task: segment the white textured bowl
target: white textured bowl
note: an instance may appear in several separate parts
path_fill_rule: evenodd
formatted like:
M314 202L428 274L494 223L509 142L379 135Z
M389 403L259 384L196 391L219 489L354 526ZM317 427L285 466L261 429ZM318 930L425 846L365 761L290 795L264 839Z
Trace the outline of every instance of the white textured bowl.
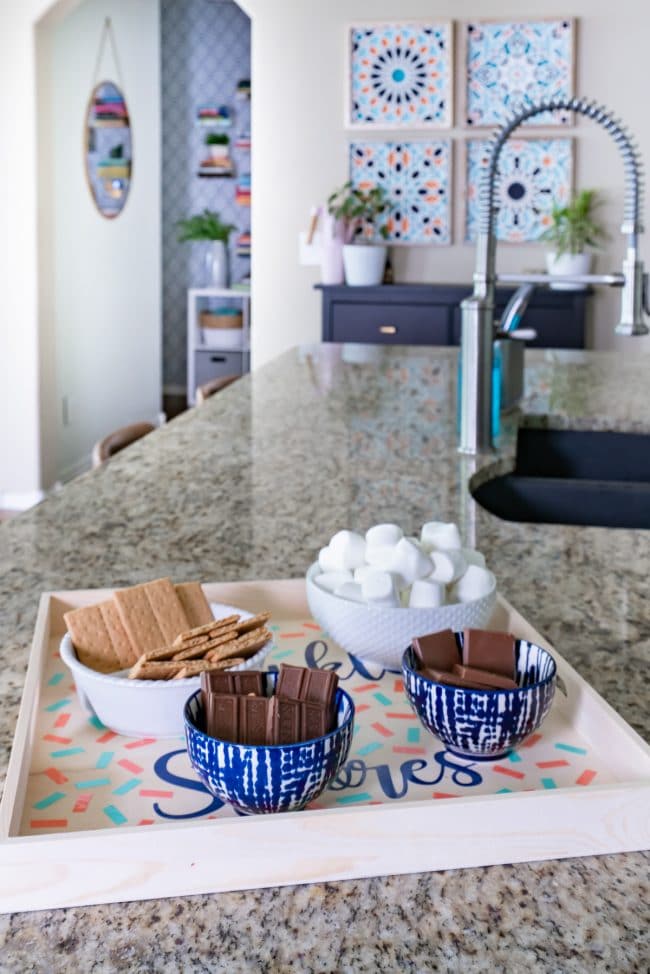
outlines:
M200 676L174 680L129 680L124 670L123 675L102 674L83 665L77 658L70 635L66 633L60 644L60 657L72 672L81 705L96 715L107 728L127 737L145 737L168 738L184 735L184 706L187 698L200 687ZM233 671L252 669L259 666L273 646L272 638L261 650L243 663L230 669ZM252 613L235 607L221 604L210 604L214 617L218 619L237 613L244 619L252 617Z
M322 570L316 561L309 569L306 578L307 599L312 616L327 633L347 652L360 658L377 663L388 669L400 670L403 653L414 637L446 629L481 628L487 624L496 601L496 578L492 591L480 599L470 602L449 604L436 608L391 608L371 606L342 598L320 588L313 580Z

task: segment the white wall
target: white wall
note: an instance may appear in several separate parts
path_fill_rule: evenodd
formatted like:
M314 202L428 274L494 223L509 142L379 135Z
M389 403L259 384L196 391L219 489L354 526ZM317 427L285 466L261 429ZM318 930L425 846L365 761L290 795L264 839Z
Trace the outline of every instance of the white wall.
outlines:
M160 410L161 382L160 171L160 101L158 0L85 0L71 14L53 24L42 24L37 31L39 65L40 255L40 296L43 483L69 478L87 465L93 443L114 429L141 419L155 420ZM94 80L121 80L131 118L133 146L133 178L124 210L116 219L106 219L97 211L87 186L83 151L84 123ZM104 17L111 16L119 63L115 64L110 43L106 43L97 78L93 79ZM62 397L66 397L68 423L63 422Z
M327 4L292 0L244 0L252 19L253 141L253 362L256 367L293 344L320 339L320 300L312 285L318 281L318 269L297 267L297 235L306 225L310 206L321 201L347 177L347 135L343 125L345 63L345 25L358 20L437 17L443 18L576 16L579 20L576 92L600 100L625 120L635 135L642 155L650 160L650 114L647 109L647 40L650 29L650 8L641 0L621 0L614 6L610 0L530 0L525 7L507 0L411 0L406 7L395 0L328 0ZM600 256L597 269L620 269L624 241L618 231L622 219L623 171L619 155L608 136L592 122L581 120L575 130L577 147L576 185L601 188L608 200L602 212L613 236L606 255ZM396 279L411 282L470 282L473 269L473 247L458 243L448 248L394 247ZM619 294L601 290L594 300L593 343L598 347L630 346L632 340L614 339L613 326L618 319ZM499 247L498 269L520 271L543 265L543 249L537 245ZM460 208L456 210L456 239L461 239ZM650 261L650 245L642 239L642 254ZM635 339L635 348L648 348L648 339ZM455 172L457 187L461 160L457 151ZM450 135L466 134L457 126ZM645 223L650 223L646 201Z

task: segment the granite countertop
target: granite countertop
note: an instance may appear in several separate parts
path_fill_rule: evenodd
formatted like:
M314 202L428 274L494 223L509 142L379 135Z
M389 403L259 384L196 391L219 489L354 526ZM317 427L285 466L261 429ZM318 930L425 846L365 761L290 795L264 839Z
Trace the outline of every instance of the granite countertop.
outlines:
M409 531L434 518L458 520L467 540L486 552L504 594L638 732L650 737L647 682L639 678L650 654L649 532L510 523L495 518L473 503L466 483L492 460L460 458L455 449L457 350L326 345L295 349L138 443L100 469L77 479L37 508L0 527L1 654L0 782L4 782L39 596L42 590L121 586L166 574L178 581L197 578L207 581L301 576L319 548L342 526L363 530L378 521L396 521ZM650 955L649 856L639 853L102 906L0 916L0 970L53 971L77 969L303 971L394 970L533 971L646 970ZM529 353L523 411L507 421L502 444L505 457L512 453L516 423L648 431L647 389L650 356L543 351Z

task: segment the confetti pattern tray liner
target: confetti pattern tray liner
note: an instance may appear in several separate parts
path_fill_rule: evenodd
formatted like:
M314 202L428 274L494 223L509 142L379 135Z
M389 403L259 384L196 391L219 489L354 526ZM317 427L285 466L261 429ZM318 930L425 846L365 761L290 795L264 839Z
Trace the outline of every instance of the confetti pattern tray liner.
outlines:
M127 738L113 733L80 706L70 674L58 656L64 610L108 597L102 590L43 595L0 818L0 909L6 911L465 866L641 849L650 845L650 749L554 650L562 683L546 722L520 749L493 763L456 758L419 723L404 695L400 675L347 655L309 617L302 580L206 585L208 597L254 611L271 608L275 645L264 665L272 669L284 662L335 670L356 704L355 732L348 761L335 781L304 813L242 818L205 791L189 764L184 739ZM502 597L489 625L548 645ZM83 869L84 856L102 859L101 879ZM253 852L257 842L267 843L263 857Z

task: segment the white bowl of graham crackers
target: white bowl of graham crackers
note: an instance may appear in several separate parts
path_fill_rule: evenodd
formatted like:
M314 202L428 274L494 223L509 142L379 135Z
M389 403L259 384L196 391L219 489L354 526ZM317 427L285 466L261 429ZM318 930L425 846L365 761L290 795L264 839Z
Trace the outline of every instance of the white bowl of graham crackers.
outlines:
M173 737L184 734L183 708L188 696L198 688L201 672L219 670L239 670L259 667L273 645L271 633L266 627L268 612L256 616L232 606L209 604L198 581L174 585L168 578L115 591L111 600L70 611L64 616L68 631L61 642L60 656L73 675L82 706L94 712L107 728L128 737Z

